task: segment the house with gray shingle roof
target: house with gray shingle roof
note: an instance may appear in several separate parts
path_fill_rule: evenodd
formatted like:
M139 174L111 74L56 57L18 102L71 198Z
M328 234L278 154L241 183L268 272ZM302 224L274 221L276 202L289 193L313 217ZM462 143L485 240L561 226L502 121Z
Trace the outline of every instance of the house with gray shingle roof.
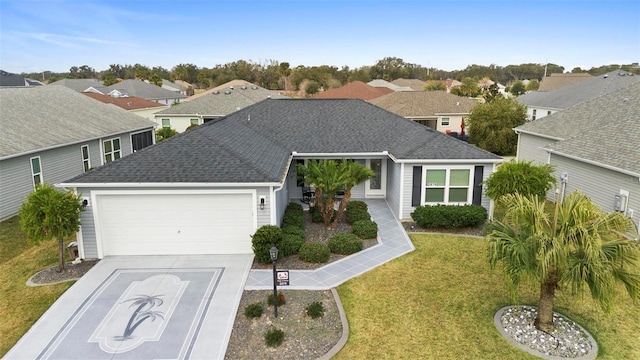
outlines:
M287 97L276 92L271 91L255 85L252 84L248 85L237 85L219 89L205 95L199 96L190 101L186 101L158 112L154 114L154 120L160 127L170 127L179 132L184 132L190 125L200 125L219 118L268 98L278 99L287 98Z
M570 85L592 78L592 76L588 73L552 73L541 80L539 88L537 91L552 91Z
M114 97L122 97L133 96L157 102L166 105L171 105L179 103L181 100L186 98L187 96L176 92L165 89L143 81L132 79L128 79L107 87L108 93L104 94Z
M77 92L84 92L91 87L96 88L104 88L103 81L96 79L62 79L48 85L62 86L73 90Z
M398 221L410 219L410 214L418 205L453 204L478 204L489 209L493 203L483 194L481 182L489 176L502 158L358 99L267 99L209 122L93 171L62 182L57 186L71 188L92 201L83 213L80 251L83 259L114 255L251 253L251 235L262 225L280 225L288 202L300 203L306 183L297 176L296 166L312 159L352 159L372 169L377 176L351 189L355 199L385 199Z
M470 113L472 108L477 104L476 100L457 96L441 91L403 91L399 92L395 92L370 100L371 103L399 115L417 122L430 128L445 133L459 133L463 132L462 125L465 117Z
M0 90L0 160L0 221L12 216L17 213L25 198L40 183L45 182L53 184L83 173L119 158L124 157L154 143L153 122L114 106L104 104L65 87L49 86L7 89Z
M611 72L598 77L594 77L551 91L537 91L529 92L518 97L517 100L527 107L527 115L530 120L536 120L561 110L564 110L581 102L598 97L625 87L629 85L640 81L640 76L636 75L632 73L620 70Z
M514 128L519 137L517 159L522 160L554 165L558 183L559 197L578 189L586 194L605 211L621 211L633 219L636 224L640 224L640 162L640 128L637 124L640 120L640 81L622 89L585 101L567 109ZM552 191L548 195L553 199L557 193Z
M409 79L399 78L392 81L390 82L393 84L398 86L402 88L406 88L407 87L414 91L424 91L424 87L426 83L424 81L417 79Z

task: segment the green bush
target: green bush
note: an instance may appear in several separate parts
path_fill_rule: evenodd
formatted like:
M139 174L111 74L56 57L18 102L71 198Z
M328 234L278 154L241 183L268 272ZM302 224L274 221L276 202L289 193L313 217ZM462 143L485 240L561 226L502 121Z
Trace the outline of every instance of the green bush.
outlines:
M286 304L286 300L284 294L280 291L279 290L277 295L278 299L278 306L281 306ZM274 302L274 300L273 293L270 293L267 298L267 302L268 306L273 306Z
M283 228L287 226L295 226L304 229L304 213L301 205L294 203L290 203L285 210L283 217L282 226Z
M352 233L362 239L367 239L376 238L378 233L378 228L377 223L370 220L360 220L352 223Z
M272 225L265 225L260 227L252 237L252 248L254 252L256 261L263 263L267 263L271 262L269 250L273 245L280 249L282 238L283 238L282 231L279 227ZM283 256L281 252L279 252L279 258Z
M267 346L270 347L276 347L282 344L282 343L284 339L284 333L283 331L272 326L269 330L265 332L265 341Z
M305 234L305 233L304 229L302 229L296 226L291 225L287 225L282 227L282 229L283 235L288 234L300 236L304 238Z
M328 247L328 246L322 243L304 243L301 247L298 254L300 259L304 261L315 263L325 263L329 260L331 252Z
M324 315L325 311L324 307L322 303L317 301L308 305L305 309L306 310L306 314L312 318L315 319Z
M349 211L345 211L345 220L348 224L352 224L358 221L363 220L369 220L372 218L371 217L367 210L357 209Z
M329 250L333 253L345 255L349 255L357 252L362 250L363 244L361 239L357 236L353 234L347 233L338 233L329 238L328 242L328 246Z
M356 200L352 200L348 202L346 207L346 211L361 210L368 211L368 205L363 201Z
M411 214L412 219L417 222L419 226L427 228L445 228L449 229L467 227L473 227L481 225L487 220L488 214L484 207L477 205L466 205L462 206L450 205L437 205L435 206L418 206Z
M553 188L556 181L554 174L554 166L549 164L534 164L530 161L517 161L513 160L502 164L495 170L484 183L486 186L486 195L493 200L497 200L502 196L508 194L534 195L543 200L546 196L547 191Z
M279 249L283 256L287 256L297 254L304 243L305 242L304 235L288 233L284 233Z
M261 317L264 311L264 307L262 303L253 303L246 306L244 311L244 315L248 318L256 318Z

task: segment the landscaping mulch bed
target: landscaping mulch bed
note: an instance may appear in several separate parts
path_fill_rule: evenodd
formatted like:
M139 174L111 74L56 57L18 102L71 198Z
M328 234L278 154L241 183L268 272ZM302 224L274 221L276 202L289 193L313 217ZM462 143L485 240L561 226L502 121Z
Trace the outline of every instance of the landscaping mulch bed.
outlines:
M47 285L67 281L76 280L80 278L96 264L97 264L99 260L85 260L78 264L74 264L70 262L65 263L65 272L59 272L59 264L45 269L33 275L29 280L31 285Z
M483 231L485 224L477 227L469 227L453 229L441 228L428 228L420 227L417 223L413 221L408 222L402 222L403 227L407 233L421 233L419 232L428 233L434 233L453 234L457 235L480 236L484 236Z
M338 222L334 229L327 229L323 223L312 223L311 216L308 211L305 211L305 242L321 242L326 244L331 236L340 233L351 233L351 226L343 220ZM277 267L281 269L309 270L316 269L334 261L340 260L346 256L332 253L327 263L311 263L300 260L297 255L290 255L277 260ZM254 261L252 269L271 269L272 263L261 263ZM377 239L367 239L363 241L363 249L365 249L378 244Z

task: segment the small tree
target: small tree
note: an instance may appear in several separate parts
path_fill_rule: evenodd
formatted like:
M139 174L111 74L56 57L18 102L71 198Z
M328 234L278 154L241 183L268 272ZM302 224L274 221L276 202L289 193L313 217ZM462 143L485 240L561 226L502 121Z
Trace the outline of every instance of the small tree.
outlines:
M167 139L178 134L179 133L175 130L169 127L163 127L163 128L156 130L156 143Z
M531 161L517 161L513 160L500 165L498 169L483 183L487 186L486 195L495 201L504 195L518 193L525 196L532 195L536 196L541 199L545 198L547 192L553 187L555 180L553 175L554 167L549 164L534 165Z
M59 243L59 272L63 272L65 263L64 238L71 236L79 230L80 222L80 216L82 209L82 199L72 191L62 192L56 189L50 184L43 183L38 186L35 192L29 194L26 201L22 206L19 213L21 228L26 235L28 240L35 243L51 240L53 238L57 239Z
M499 155L508 155L515 154L517 147L517 136L512 129L527 122L527 116L525 106L514 99L507 99L502 97L498 97L489 103L475 105L471 110L471 114L465 118L465 122L469 129L469 142L483 149Z
M320 88L320 84L318 82L314 81L309 81L305 88L305 90L306 94L311 95L317 94L318 93Z
M502 196L499 201L507 210L502 221L493 221L488 226L488 261L492 268L501 262L513 301L516 302L516 292L522 277L529 277L538 283L540 291L537 317L534 323L537 329L549 332L554 329L553 318L554 297L556 289L569 289L574 293L582 293L587 287L592 297L606 311L611 310L616 293L615 282L621 283L634 301L640 300L640 248L635 240L624 238L623 234L631 234L637 238L638 232L632 220L619 212L605 213L584 194L575 192L568 195L562 203L556 203L555 210L547 210L545 202L534 196L528 197L519 194Z
M511 85L510 90L511 94L517 96L521 95L525 93L525 86L522 81L518 80L519 81L516 81Z

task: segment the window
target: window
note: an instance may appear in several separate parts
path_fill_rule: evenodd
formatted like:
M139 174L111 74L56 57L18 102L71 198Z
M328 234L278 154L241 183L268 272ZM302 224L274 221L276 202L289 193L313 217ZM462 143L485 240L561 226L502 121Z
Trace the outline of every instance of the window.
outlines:
M198 125L198 119L190 119L190 125Z
M551 115L552 113L553 112L549 110L548 112L547 110L547 115Z
M148 131L144 132L138 133L131 135L132 144L132 148L133 152L140 150L153 144L153 135L152 131Z
M83 165L84 172L86 172L90 170L91 169L89 151L89 146L84 144L81 148L81 150Z
M426 173L424 177L425 181L425 187L424 204L465 204L470 203L471 189L471 180L472 172L470 168L456 168L452 169L425 169Z
M444 126L448 126L450 121L451 120L447 117L443 117L442 119L441 117L441 125Z
M532 120L535 120L536 118L536 114L537 110L535 109L533 109L532 112Z
M41 161L40 157L34 157L30 159L32 176L33 183L34 189L40 184L42 183L42 178Z
M169 128L170 126L170 119L162 119L162 127L165 128Z
M103 142L104 155L105 163L108 163L115 160L119 159L121 156L121 147L119 138L111 139Z

